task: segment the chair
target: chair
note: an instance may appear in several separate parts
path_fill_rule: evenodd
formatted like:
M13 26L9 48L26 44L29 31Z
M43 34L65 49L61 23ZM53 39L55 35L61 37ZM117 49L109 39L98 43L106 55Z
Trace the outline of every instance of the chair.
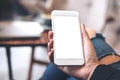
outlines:
M34 55L35 57L35 46L32 46L31 56L30 61L30 65L28 75L28 79L26 80L31 80L32 73L33 65L36 64L45 65L45 66L50 62L44 61L42 61L35 59ZM45 46L44 44L43 46Z
M34 63L42 65L46 65L45 66L50 62L44 61L43 61L35 59L35 47L37 46L32 46L32 50L30 62L30 65L29 69L28 78L27 80L31 80L32 69L34 64ZM40 39L42 43L44 43L42 46L45 47L47 47L47 44L44 42L47 40L48 41L48 31L50 30L44 30L41 34L41 39ZM47 38L47 39L46 39L46 38Z

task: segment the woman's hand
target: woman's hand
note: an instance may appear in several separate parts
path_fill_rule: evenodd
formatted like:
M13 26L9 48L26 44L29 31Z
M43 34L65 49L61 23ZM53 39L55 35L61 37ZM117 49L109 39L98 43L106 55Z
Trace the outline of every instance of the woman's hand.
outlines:
M78 78L83 78L85 80L89 80L90 76L94 70L99 64L98 57L97 59L96 53L92 44L89 38L88 34L85 29L85 27L82 23L81 27L82 35L83 43L84 55L85 61L84 65L80 66L58 66L61 70L70 75L74 76ZM54 61L53 54L54 54L53 43L54 42L53 39L53 32L50 31L48 37L49 35L48 51L49 49L49 58L51 61L52 63Z

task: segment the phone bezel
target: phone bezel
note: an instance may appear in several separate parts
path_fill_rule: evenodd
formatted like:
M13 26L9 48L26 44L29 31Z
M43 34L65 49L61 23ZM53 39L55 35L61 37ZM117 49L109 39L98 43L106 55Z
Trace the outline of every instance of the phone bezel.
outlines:
M55 57L56 53L54 52L54 62L56 65L67 65L67 66L70 66L70 65L83 65L84 64L84 55L83 55L83 58L75 58L75 59L59 59ZM51 18L52 18L52 30L53 30L53 32L56 32L54 31L54 16L77 16L79 18L79 13L77 11L63 11L63 10L54 10L54 11L52 11ZM55 49L55 44L53 44L53 47ZM53 39L54 39L54 36L53 36ZM83 48L82 48L83 51ZM81 40L82 41L82 40ZM82 44L83 45L83 44ZM55 51L55 50L54 50Z

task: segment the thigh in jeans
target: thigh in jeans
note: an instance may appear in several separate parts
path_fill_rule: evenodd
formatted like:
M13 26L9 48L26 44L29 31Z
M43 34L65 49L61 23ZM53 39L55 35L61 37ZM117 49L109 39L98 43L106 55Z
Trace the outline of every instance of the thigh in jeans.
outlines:
M42 80L65 80L70 76L68 75L60 70L60 69L57 68L57 66L51 63L52 64L49 64L46 70L43 75Z

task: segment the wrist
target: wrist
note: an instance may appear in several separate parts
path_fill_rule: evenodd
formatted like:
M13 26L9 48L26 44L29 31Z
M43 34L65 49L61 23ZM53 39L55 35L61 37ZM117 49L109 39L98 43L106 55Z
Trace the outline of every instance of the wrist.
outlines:
M81 79L82 78L84 80L90 80L91 77L93 73L97 66L99 66L99 62L98 64L97 62L93 64L85 67L86 68L81 69L76 73L78 74L73 75L76 77Z
M89 71L88 76L85 80L90 80L91 77L93 73L97 66L99 66L99 64L96 65Z

